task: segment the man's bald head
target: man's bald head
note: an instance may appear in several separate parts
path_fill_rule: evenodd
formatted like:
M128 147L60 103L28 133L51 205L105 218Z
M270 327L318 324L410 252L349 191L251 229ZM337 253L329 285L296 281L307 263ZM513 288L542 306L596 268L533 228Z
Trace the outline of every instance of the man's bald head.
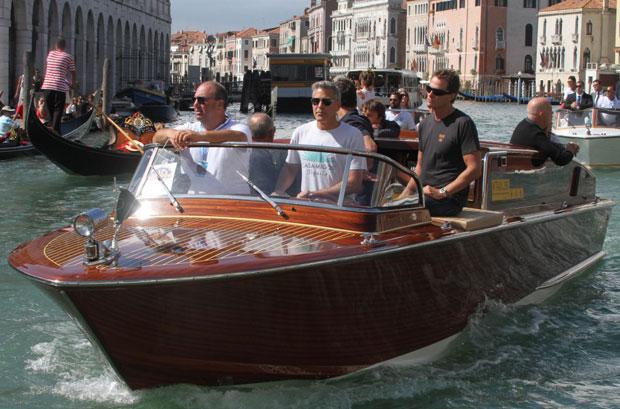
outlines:
M527 106L528 119L535 123L543 129L547 131L548 134L551 129L552 108L550 103L547 98L541 97L536 97L531 99Z
M257 113L248 118L248 126L252 134L253 140L257 142L272 142L275 134L275 127L273 122L270 116L264 113Z

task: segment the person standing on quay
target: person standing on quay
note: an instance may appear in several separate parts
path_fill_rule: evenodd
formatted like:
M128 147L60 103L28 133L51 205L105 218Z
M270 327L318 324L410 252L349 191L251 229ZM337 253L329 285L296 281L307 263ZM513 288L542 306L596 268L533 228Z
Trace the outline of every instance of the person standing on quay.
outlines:
M65 52L65 41L62 37L57 39L54 50L50 51L47 57L45 77L41 89L44 91L46 104L50 115L52 128L60 135L60 122L65 109L66 93L75 87L76 73L75 63L71 55ZM71 78L69 83L69 75Z

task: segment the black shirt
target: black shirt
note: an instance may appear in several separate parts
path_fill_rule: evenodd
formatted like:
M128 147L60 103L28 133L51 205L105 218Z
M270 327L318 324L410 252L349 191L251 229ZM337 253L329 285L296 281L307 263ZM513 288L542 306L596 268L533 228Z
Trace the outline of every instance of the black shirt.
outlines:
M512 144L520 145L530 147L541 152L542 158L534 163L537 166L543 163L547 158L551 158L555 164L562 166L567 164L573 159L573 154L567 150L560 144L555 143L551 141L542 128L530 120L526 118L519 123L513 132L510 142Z
M476 127L472 119L461 111L455 109L452 113L440 121L436 121L432 114L420 122L418 129L419 135L419 148L423 153L423 160L420 177L422 184L440 188L445 186L457 178L466 168L463 156L481 150ZM467 188L461 192L455 192L466 195Z
M377 137L386 138L399 138L400 132L400 126L394 121L383 119L381 125L376 134Z
M371 124L369 120L364 116L360 115L357 109L353 109L341 118L341 122L348 124L360 130L363 135L368 135L373 136L373 129Z

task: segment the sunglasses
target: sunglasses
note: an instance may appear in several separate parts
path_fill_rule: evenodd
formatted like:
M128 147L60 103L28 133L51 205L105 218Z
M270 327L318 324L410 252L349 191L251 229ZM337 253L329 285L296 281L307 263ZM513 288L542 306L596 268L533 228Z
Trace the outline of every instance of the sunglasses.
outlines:
M194 104L196 101L200 104L205 104L210 98L202 96L197 96L199 97L193 97L192 100Z
M311 101L312 105L317 106L322 102L325 106L330 106L333 102L333 100L329 98L311 98Z
M429 95L431 92L436 96L444 96L452 93L446 90L434 88L429 85L426 85L426 91Z

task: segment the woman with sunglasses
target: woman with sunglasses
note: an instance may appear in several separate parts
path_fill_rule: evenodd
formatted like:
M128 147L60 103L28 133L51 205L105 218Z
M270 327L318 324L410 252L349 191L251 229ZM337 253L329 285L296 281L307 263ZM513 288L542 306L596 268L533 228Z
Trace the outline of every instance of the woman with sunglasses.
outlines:
M481 173L480 145L476 126L470 117L453 107L460 87L460 79L454 70L441 70L434 73L429 84L426 85L428 108L433 114L421 121L418 127L419 139L418 159L415 172L419 175L425 197L425 203L432 216L453 216L459 213L466 204L469 186ZM402 195L406 196L412 193L414 183L412 178Z

